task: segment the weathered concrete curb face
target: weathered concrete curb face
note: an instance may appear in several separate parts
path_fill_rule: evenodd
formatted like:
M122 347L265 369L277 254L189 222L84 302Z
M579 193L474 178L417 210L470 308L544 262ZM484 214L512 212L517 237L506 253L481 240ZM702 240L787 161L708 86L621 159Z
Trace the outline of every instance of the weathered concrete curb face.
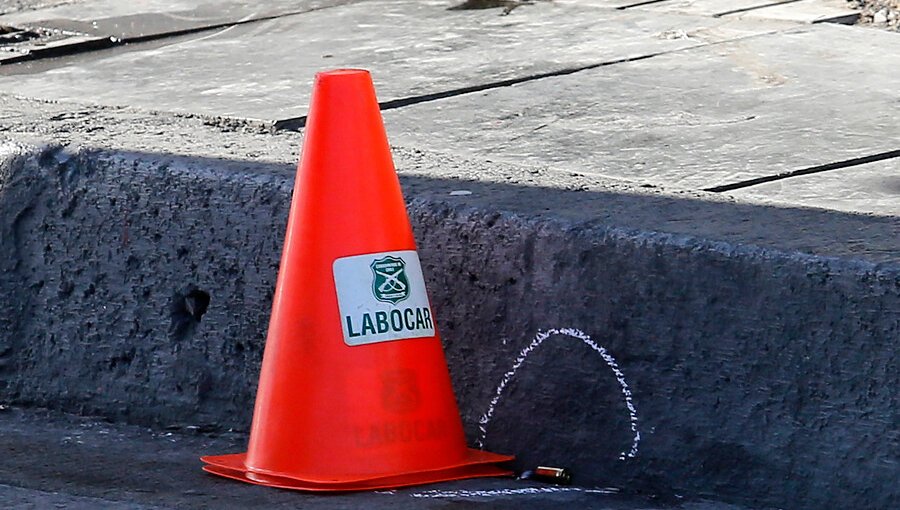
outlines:
M621 384L605 359L576 338L556 335L531 352L504 390L485 429L485 447L518 455L521 468L541 463L570 466L581 484L621 484L624 488L662 490L793 508L892 508L898 505L898 366L896 350L900 304L899 266L792 254L671 235L515 215L418 199L408 205L467 431L473 442L480 438L479 423L505 374L538 331L569 326L586 332L615 359L633 397L634 413L627 410ZM292 166L121 152L42 150L10 147L0 167L0 382L0 399L147 424L247 429L293 179ZM633 446L632 413L641 436L635 458L618 459ZM404 178L406 193L425 187L425 177Z

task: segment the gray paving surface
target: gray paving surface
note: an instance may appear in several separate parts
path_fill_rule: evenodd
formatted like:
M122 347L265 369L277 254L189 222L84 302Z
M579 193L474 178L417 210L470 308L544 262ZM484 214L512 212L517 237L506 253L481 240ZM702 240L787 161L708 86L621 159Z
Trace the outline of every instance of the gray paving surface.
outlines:
M144 0L140 2L121 2L112 0L50 1L38 0L29 8L9 13L4 19L4 24L61 28L85 33L126 38L130 37L177 31L211 25L295 13L349 3L354 0L274 0L261 4L236 0L212 0L198 1L176 0ZM42 4L48 7L39 8Z
M896 67L900 67L900 43L895 33L868 31L827 24L809 25L708 15L722 7L715 2L661 2L619 11L617 2L539 2L500 17L495 10L445 11L446 2L395 1L276 3L260 8L236 0L195 5L159 0L142 6L96 2L27 11L5 17L11 22L58 25L66 19L89 26L94 34L113 34L120 26L137 34L283 14L310 8L312 12L144 44L0 68L0 90L32 97L273 122L304 116L313 73L325 67L360 66L372 69L381 101L422 101L423 95L448 94L452 97L413 104L386 112L386 121L394 143L497 161L548 166L556 170L671 189L704 189L894 150L900 146ZM852 190L842 194L810 177L794 177L787 189L797 189L796 202L786 193L766 199L768 186L732 194L749 200L887 215L900 214L900 201L889 187L867 186L868 179L853 170L895 172L898 158L870 167L841 170ZM599 65L596 69L538 79L534 77ZM526 81L512 86L495 86L511 79ZM878 55L877 63L860 55ZM488 89L460 94L471 87ZM700 14L674 14L660 9Z
M785 207L797 205L850 212L879 214L897 217L900 212L898 197L900 193L900 159L894 159L866 164L861 166L761 184L729 192L733 196L759 203L778 205ZM867 243L866 236L860 235L854 243L861 246Z
M320 508L324 509L379 508L558 508L562 506L603 510L742 510L736 506L706 501L660 501L648 496L624 495L615 487L569 487L506 479L488 479L446 483L409 489L323 496L259 487L214 477L201 471L199 455L243 450L247 440L244 434L228 433L209 435L187 429L158 431L53 413L5 408L0 414L0 449L5 459L0 465L0 504L3 508L138 509L211 508L226 509L275 508Z
M20 41L5 45L0 55L0 64L4 64L105 48L216 29L226 29L233 26L305 13L361 0L316 0L268 2L264 5L238 1L221 0L202 2L183 2L159 0L150 2L130 3L105 1L81 2L57 2L43 5L39 2L19 3L10 7L3 19L6 26L24 30L19 35Z
M811 23L816 23L828 20L850 24L855 23L858 13L849 7L848 3L842 0L802 0L790 2L784 2L764 0L675 0L648 4L640 7L644 9L667 12L677 12L739 18L754 18L777 19Z
M821 25L685 51L481 93L421 104L386 112L386 122L399 143L505 161L547 165L580 173L672 188L701 189L888 150L900 147L900 105L896 100L900 52L885 56L887 66L871 66L854 55L881 53L886 46L900 48L900 38L891 33L879 33L867 38L856 37L857 29L831 25ZM892 201L862 204L862 212L900 213L900 198Z
M14 13L24 11L46 8L66 4L76 3L80 0L0 0L0 14Z
M514 16L497 16L496 11L445 11L445 1L388 0L367 2L192 36L183 40L150 49L124 48L65 61L32 64L1 70L0 89L33 97L143 107L148 109L196 113L273 121L306 114L312 76L322 68L363 67L373 71L381 102L656 53L775 30L785 25L774 23L738 23L707 18L615 11L572 5L539 4L516 10ZM666 35L680 30L700 34L694 39Z

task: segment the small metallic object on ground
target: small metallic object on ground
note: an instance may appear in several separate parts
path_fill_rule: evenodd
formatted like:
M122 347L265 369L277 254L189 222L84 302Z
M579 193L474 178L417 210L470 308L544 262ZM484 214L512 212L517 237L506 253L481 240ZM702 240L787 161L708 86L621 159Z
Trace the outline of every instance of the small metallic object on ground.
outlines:
M536 481L566 485L570 484L572 476L570 471L564 468L539 466L533 470L526 470L520 474L519 479L535 480Z

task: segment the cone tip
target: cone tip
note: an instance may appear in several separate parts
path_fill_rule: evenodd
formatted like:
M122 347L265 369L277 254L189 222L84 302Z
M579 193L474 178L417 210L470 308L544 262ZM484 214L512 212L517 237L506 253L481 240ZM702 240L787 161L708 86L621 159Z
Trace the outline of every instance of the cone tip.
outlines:
M339 68L341 69L336 69L318 72L315 77L320 80L324 78L346 76L357 76L361 75L366 76L370 75L369 71L364 69L346 68Z

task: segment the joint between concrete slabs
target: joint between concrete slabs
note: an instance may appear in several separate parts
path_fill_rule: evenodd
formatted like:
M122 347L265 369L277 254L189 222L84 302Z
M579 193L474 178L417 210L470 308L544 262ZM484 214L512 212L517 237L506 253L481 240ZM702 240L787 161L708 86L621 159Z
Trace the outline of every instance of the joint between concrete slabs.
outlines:
M380 110L384 111L481 92L500 88L509 87L545 79L566 76L605 67L636 62L670 54L686 52L693 50L724 44L796 30L795 28L781 31L773 31L732 38L720 41L706 42L697 45L598 62L581 66L566 68L491 82L473 85L416 96L404 97L379 103ZM303 116L280 119L272 122L272 128L277 130L300 131L305 127L307 116Z

